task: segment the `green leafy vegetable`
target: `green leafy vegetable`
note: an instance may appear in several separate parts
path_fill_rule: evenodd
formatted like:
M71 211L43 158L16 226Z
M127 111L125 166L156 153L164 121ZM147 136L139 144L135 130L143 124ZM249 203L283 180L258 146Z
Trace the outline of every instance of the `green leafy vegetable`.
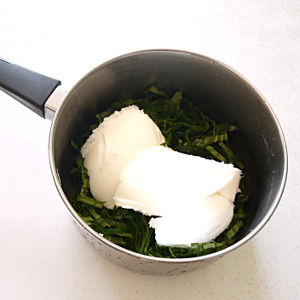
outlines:
M237 126L230 124L216 124L214 120L210 119L179 91L170 96L165 92L153 86L147 90L144 98L138 99L130 99L120 102L116 102L107 110L96 115L97 120L78 141L71 141L71 145L75 150L77 154L74 160L74 167L71 173L74 180L78 182L80 186L78 193L71 203L80 216L89 226L109 240L125 248L145 255L168 258L178 258L200 256L218 251L227 247L235 242L237 235L244 224L245 217L244 204L248 198L244 182L245 175L244 164L235 152L229 141L229 137L233 132L238 130ZM83 160L80 154L80 148L91 133L103 120L114 112L122 108L133 104L144 110L157 125L160 129L166 140L165 144L174 150L232 164L243 170L244 175L241 181L240 188L241 192L236 195L234 217L229 227L214 241L202 244L193 244L193 248L170 247L160 246L156 243L154 231L148 224L150 218L132 210L120 208L108 209L100 202L94 199L90 191L88 174L83 165Z

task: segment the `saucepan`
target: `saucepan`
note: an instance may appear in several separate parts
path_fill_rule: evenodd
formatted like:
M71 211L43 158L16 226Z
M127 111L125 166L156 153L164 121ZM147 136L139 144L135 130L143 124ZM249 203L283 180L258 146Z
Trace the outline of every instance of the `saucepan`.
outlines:
M202 55L185 51L164 49L154 49L134 52L120 56L102 64L91 71L81 79L68 92L62 91L60 81L37 73L1 59L0 64L0 73L1 89L42 117L52 121L49 142L49 158L52 175L59 194L76 227L86 240L102 255L119 266L135 272L160 275L172 275L196 270L235 250L253 238L267 223L278 206L285 187L288 165L286 143L279 122L270 106L258 90L244 77L228 66L215 59ZM161 258L142 255L125 249L107 240L92 229L82 220L69 202L76 187L70 176L73 154L69 140L81 135L89 122L94 119L96 114L108 108L110 104L116 100L142 97L146 89L153 85L170 93L181 89L206 114L218 122L228 122L236 124L239 128L239 141L251 178L250 198L246 204L247 218L244 227L235 243L227 248L204 256L188 258Z

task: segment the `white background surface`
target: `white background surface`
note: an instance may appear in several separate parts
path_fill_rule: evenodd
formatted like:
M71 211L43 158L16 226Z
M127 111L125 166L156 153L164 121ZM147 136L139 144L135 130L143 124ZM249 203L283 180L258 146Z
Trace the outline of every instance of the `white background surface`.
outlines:
M300 248L299 154L300 72L300 4L299 0L279 1L189 1L112 1L23 1L9 0L0 6L0 56L19 64L60 80L68 89L84 74L97 65L118 55L137 50L153 48L173 48L197 52L220 60L237 70L250 80L264 95L274 110L284 130L289 149L289 174L286 189L280 205L266 227L249 243L206 268L192 273L171 277L142 276L122 269L105 260L90 247L74 228L53 184L48 163L47 143L51 122L39 117L3 93L0 93L0 208L0 299L245 299L300 299Z

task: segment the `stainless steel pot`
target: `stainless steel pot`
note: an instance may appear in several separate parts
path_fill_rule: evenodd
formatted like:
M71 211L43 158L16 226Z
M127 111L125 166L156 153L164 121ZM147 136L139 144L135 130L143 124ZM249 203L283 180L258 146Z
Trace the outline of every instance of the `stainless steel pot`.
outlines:
M211 58L190 52L171 50L147 50L124 55L111 60L97 67L81 79L66 95L60 88L60 81L38 74L0 59L0 85L2 90L8 93L41 116L53 120L49 140L49 151L50 165L55 183L59 193L77 228L92 246L106 258L120 266L133 271L147 274L170 275L192 271L198 269L236 249L254 237L266 224L274 212L281 198L285 185L287 173L287 153L285 139L277 119L267 102L252 84L231 68ZM250 199L246 207L248 215L246 224L236 243L224 250L202 257L179 259L169 259L149 257L129 251L110 242L95 232L82 221L68 201L75 187L70 177L71 162L71 150L69 144L71 139L82 134L84 129L94 118L97 112L104 111L114 100L133 98L142 96L147 87L154 85L171 93L180 89L205 113L219 122L229 122L237 124L240 129L237 145L244 155L251 180Z

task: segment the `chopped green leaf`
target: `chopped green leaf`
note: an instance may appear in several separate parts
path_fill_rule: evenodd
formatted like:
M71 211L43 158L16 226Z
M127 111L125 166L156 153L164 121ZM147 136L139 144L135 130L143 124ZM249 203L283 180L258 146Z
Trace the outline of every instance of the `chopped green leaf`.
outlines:
M150 256L170 258L180 258L206 255L224 249L236 241L239 231L243 226L246 215L244 208L244 204L249 198L244 181L246 177L245 170L240 185L241 192L237 194L235 201L235 210L233 220L227 229L214 241L201 244L193 244L191 248L161 246L156 243L154 231L148 224L150 217L135 211L121 208L107 209L102 203L94 199L90 191L88 174L83 165L83 160L80 153L80 149L85 141L96 127L107 117L117 110L133 104L144 110L157 125L166 139L165 145L177 151L233 164L243 170L245 164L229 144L231 132L239 130L235 124L218 124L207 116L188 99L184 97L182 91L177 91L172 96L152 85L145 93L145 98L117 101L105 111L96 115L96 122L90 125L85 133L77 141L71 139L70 143L76 154L74 158L74 164L71 174L75 182L79 182L78 194L71 201L74 208L85 222L108 240L129 250Z

